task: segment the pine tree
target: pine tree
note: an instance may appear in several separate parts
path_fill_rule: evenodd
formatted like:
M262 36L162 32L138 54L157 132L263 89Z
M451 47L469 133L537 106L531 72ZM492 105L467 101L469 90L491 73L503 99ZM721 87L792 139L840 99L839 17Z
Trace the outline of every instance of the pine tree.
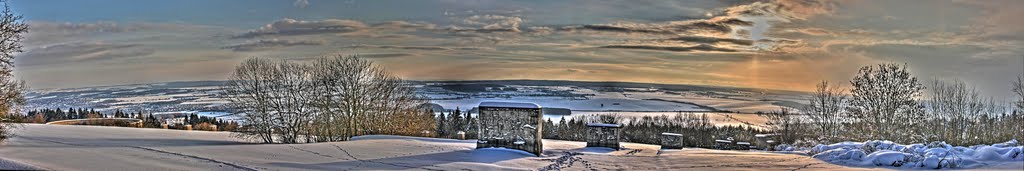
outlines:
M459 131L464 131L463 122L462 116L460 112L460 110L457 106L457 108L455 111L451 112L449 118L448 116L449 122L449 129L450 129L449 133L452 135L456 134Z
M440 115L439 113L436 120L437 122L437 124L436 133L438 137L447 137L448 133L448 129L447 127L448 125L447 120L444 113L442 111Z

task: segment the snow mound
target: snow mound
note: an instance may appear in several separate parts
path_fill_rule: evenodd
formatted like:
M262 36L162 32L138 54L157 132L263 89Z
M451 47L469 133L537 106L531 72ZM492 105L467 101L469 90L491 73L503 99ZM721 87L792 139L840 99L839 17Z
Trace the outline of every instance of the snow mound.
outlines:
M967 147L953 146L940 141L927 144L914 144L904 145L882 140L873 140L864 142L844 142L826 145L821 143L812 148L807 152L814 158L832 163L853 166L887 166L907 168L930 168L934 169L949 168L974 168L997 162L1009 162L1024 161L1024 147L1019 144L1017 140L1013 140L1003 143L988 145L979 145Z

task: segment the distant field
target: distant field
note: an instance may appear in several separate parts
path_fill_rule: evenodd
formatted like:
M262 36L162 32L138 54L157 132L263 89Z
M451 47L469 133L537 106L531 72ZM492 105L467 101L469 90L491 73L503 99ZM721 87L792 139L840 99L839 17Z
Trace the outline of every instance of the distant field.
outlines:
M731 112L744 113L767 112L777 110L781 107L801 108L806 93L787 91L724 87L638 83L528 80L501 80L499 81L411 81L409 86L416 89L416 93L445 109L457 109L470 110L483 101L531 102L545 107L569 109L575 111L663 112L685 111L690 112ZM90 108L99 111L106 111L118 109L134 111L165 112L197 111L201 113L215 113L219 116L234 113L222 89L223 81L197 81L76 88L34 90L25 94L28 101L25 109L61 108Z

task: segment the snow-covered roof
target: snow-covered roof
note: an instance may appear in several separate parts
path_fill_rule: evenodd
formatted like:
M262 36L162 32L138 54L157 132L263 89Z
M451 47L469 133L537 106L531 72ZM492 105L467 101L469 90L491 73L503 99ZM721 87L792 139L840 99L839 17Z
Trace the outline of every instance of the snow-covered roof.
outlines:
M731 141L725 140L715 140L715 142L724 143L731 143Z
M673 133L662 133L662 135L677 136L683 136L681 134Z
M775 136L775 134L756 134L755 137L764 137Z
M537 109L542 107L534 103L529 103L509 102L481 102L478 107L493 107L514 108L524 108Z
M749 145L752 143L746 142L738 142L735 144L742 145Z
M613 127L618 128L622 126L618 124L597 123L589 123L585 125L589 127Z

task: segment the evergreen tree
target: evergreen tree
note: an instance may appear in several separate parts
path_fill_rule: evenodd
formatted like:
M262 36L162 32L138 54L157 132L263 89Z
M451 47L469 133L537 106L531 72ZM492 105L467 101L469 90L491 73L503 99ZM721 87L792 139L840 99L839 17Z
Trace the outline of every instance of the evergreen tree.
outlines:
M445 116L444 112L441 112L437 117L437 124L436 133L438 137L447 137L448 133L448 121Z
M462 116L459 108L457 107L456 111L451 112L449 118L448 116L449 121L449 123L448 121L450 132L449 130L450 136L454 136L458 131L464 131L463 122Z

